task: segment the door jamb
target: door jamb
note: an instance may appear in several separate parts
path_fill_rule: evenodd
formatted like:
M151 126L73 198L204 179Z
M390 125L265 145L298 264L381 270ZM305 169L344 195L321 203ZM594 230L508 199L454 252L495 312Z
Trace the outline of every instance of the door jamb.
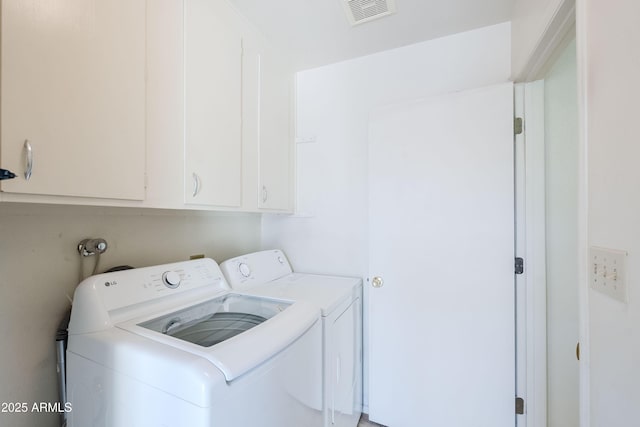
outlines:
M524 273L516 276L516 394L525 400L525 414L516 416L517 427L545 427L547 420L547 348L546 317L546 231L544 117L544 81L535 82L515 85L514 107L515 115L524 119L523 133L515 136L514 143L516 217L515 222L516 241L515 246L516 256L524 258Z
M591 398L590 375L590 345L589 304L587 278L587 258L588 228L587 206L588 202L586 168L587 160L586 134L587 110L585 106L586 80L586 35L585 24L586 8L582 2L574 0L560 0L556 9L522 71L514 78L518 82L527 82L541 78L554 59L563 42L571 32L575 32L577 43L579 138L578 209L578 240L577 244L578 258L580 350L579 379L579 427L590 427L590 402Z

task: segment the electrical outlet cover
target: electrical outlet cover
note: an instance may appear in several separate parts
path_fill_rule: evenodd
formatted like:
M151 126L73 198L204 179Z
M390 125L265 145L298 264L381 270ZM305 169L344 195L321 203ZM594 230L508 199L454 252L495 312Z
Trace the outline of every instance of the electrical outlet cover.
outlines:
M627 302L627 282L626 263L627 253L626 251L610 249L598 247L591 247L589 255L589 273L590 287L619 301L625 303Z

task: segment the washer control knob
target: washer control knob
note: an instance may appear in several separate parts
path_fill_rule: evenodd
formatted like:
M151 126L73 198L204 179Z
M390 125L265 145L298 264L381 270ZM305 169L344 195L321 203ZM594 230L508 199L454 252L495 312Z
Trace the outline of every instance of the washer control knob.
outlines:
M249 277L251 274L251 270L249 266L245 263L240 263L239 266L239 270L243 277Z
M277 259L280 264L284 264L284 258L282 256L278 256L278 258Z
M163 273L162 278L164 284L169 288L174 289L176 288L180 285L181 281L180 275L177 272L173 271L168 271Z

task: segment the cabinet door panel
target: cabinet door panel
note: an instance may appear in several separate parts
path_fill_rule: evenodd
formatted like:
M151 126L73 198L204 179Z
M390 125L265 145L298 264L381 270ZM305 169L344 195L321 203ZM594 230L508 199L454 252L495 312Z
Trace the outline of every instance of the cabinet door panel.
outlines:
M237 207L241 205L241 175L242 171L241 114L242 40L235 13L223 1L199 0L186 0L185 5L185 198L186 203L218 206Z
M273 52L268 52L261 57L260 69L261 73L260 122L260 174L259 205L260 209L277 210L291 210L291 152L292 142L290 134L290 103L292 75Z
M2 5L2 46L1 155L2 166L19 174L19 178L1 183L3 192L142 200L144 196L145 150L145 0L76 1L66 0L3 0ZM24 177L24 140L29 140L33 150L33 173L28 182Z

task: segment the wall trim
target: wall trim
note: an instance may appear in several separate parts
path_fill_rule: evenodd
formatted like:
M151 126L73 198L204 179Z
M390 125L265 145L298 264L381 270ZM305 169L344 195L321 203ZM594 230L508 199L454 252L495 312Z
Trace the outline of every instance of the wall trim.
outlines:
M580 398L580 427L590 427L591 401L590 372L590 324L588 270L588 249L589 239L588 224L589 220L588 213L588 127L589 112L587 103L588 89L587 13L586 2L582 0L577 0L576 15L576 49L578 96L578 148L579 152L578 167L578 216L577 220L578 228L578 272L579 294L580 336L579 388Z
M544 75L549 67L554 61L557 55L572 38L575 32L576 14L576 7L575 0L563 0L549 22L528 59L524 67L519 74L514 76L515 82L529 82L543 78Z

